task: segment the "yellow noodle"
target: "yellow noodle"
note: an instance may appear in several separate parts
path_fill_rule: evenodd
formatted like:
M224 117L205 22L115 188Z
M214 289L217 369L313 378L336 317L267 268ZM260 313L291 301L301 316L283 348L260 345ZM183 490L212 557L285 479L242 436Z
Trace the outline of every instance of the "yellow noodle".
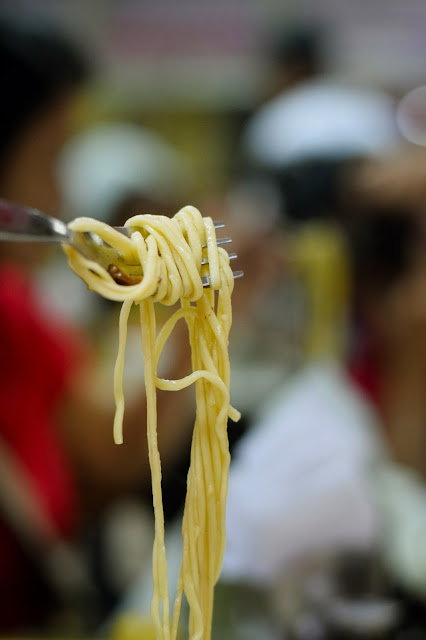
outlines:
M151 469L155 530L153 553L153 592L151 613L158 640L176 640L183 593L189 605L189 640L210 640L213 611L213 592L220 573L225 542L225 508L229 462L227 419L239 420L239 413L230 406L230 369L228 351L228 338L232 320L231 299L234 282L227 252L217 246L214 224L210 218L203 218L195 207L185 207L172 218L147 214L131 217L125 225L131 229L130 238L98 221L80 217L70 225L73 230L97 233L111 247L100 252L101 264L88 260L71 247L64 247L73 270L95 291L106 298L123 302L119 326L119 347L114 376L116 411L114 423L114 439L118 444L123 441L122 425L124 410L123 375L128 316L133 304L139 304L145 374L148 450ZM191 450L191 461L187 479L187 490L182 526L183 551L173 615L170 621L170 611L161 486L161 464L157 441L156 389L177 391L195 385L196 415ZM158 362L165 344L178 321L183 319L187 324L192 354L192 372L179 380L165 380L157 376ZM128 285L117 284L108 271L108 260L114 249L120 253L117 266L124 275L141 274L140 283ZM179 299L182 307L169 318L157 336L154 302L173 306ZM203 288L200 275L210 276L210 288ZM203 258L207 258L208 265L202 265Z

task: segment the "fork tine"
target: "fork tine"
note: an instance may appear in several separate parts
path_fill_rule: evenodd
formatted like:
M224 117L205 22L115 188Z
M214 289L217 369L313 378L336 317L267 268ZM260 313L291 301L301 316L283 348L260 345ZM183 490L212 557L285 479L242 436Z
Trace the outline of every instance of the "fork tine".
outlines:
M228 237L223 238L218 238L216 241L218 246L226 245L232 243L232 238ZM115 227L116 230L122 233L127 236L130 236L131 232L131 228L127 227ZM202 275L201 280L204 288L210 286L210 275ZM215 229L221 229L225 227L225 223L222 221L215 221L213 222ZM241 270L233 271L233 275L234 279L242 277L245 273ZM237 253L229 253L229 259L233 260L237 258ZM208 264L208 258L206 257L202 259L202 265ZM203 247L206 247L206 243L204 243Z
M218 238L216 242L218 246L224 245L227 244L232 243L232 238L228 237L224 238Z
M200 277L203 285L203 287L209 287L210 285L210 276L208 275L204 275ZM233 270L233 275L234 279L236 279L241 277L245 274L244 273L242 270L234 271Z

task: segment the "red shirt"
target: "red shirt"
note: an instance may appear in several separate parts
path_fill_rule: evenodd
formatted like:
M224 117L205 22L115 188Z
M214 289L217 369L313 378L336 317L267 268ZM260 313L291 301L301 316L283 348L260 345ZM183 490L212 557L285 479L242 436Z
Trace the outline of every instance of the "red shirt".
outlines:
M77 365L76 353L80 352L76 335L67 327L55 322L39 308L27 278L13 266L0 266L0 439L13 455L30 482L40 506L62 536L71 537L76 525L77 499L73 473L56 426L55 417L59 402L69 379ZM29 624L41 613L37 581L26 553L4 519L0 507L0 631Z

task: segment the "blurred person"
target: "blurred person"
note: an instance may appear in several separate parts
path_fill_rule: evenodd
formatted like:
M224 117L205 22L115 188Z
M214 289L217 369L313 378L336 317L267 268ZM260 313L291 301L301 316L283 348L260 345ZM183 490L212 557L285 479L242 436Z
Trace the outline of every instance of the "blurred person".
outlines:
M424 255L426 200L426 154L422 151L412 149L380 159L368 160L354 172L345 194L346 225L351 232L357 258L353 266L356 280L363 284L354 291L356 305L361 309L364 326L353 363L353 370L384 414L386 431L401 462L413 468L423 477L426 472L426 463L422 451L423 414L422 405L423 370L426 347L424 317L425 311L423 289L426 275ZM384 303L382 316L374 306L376 291L383 291ZM405 412L399 405L406 392L414 396L405 400ZM387 215L371 217L370 211L377 208ZM405 420L417 425L416 431L402 425ZM410 441L416 432L418 443ZM395 388L388 388L391 379Z
M248 121L242 135L240 153L242 166L250 176L261 176L275 186L282 200L282 209L290 219L308 220L329 215L336 204L332 190L336 174L345 163L388 152L400 142L396 124L394 102L384 91L332 76L327 69L325 51L329 34L318 24L299 24L283 32L274 49L277 69L282 69L282 76L287 79L281 81L279 90L274 90L273 95L256 109Z
M255 425L238 447L231 466L227 515L227 545L222 576L223 583L252 584L267 594L275 593L275 610L297 637L312 637L297 634L296 625L311 614L323 635L332 619L342 633L353 633L357 627L361 638L381 628L396 628L399 611L397 601L382 602L396 584L406 609L405 627L425 622L424 610L411 602L426 596L425 563L422 541L426 525L425 456L426 307L425 208L424 174L417 170L417 182L409 171L398 171L399 181L395 184L395 160L366 162L354 175L350 219L342 227L348 248L354 322L346 362L323 358L305 366L293 382L287 383L268 406L261 408ZM343 598L333 576L340 557L354 552L360 559L377 556L386 568L375 587L364 577L364 589ZM405 201L403 194L414 185L418 200ZM388 200L386 184L402 197ZM364 168L371 166L367 181Z
M394 107L391 99L382 92L370 88L320 77L282 94L260 109L248 124L243 142L243 153L249 166L269 178L276 184L283 198L283 208L291 219L311 220L315 217L328 215L335 205L331 189L335 174L342 165L367 157L379 156L392 150L399 141L395 124Z
M389 177L395 189L395 197L389 200L385 189L377 188L375 199L369 192L370 203L358 211L349 225L354 285L355 338L349 368L351 379L375 409L382 435L390 452L391 461L377 470L373 485L382 529L379 538L383 561L391 584L406 608L402 627L408 629L426 625L426 560L420 539L426 528L426 433L425 429L426 413L425 391L426 371L426 262L425 258L426 240L425 228L426 192L418 188L426 176L426 162L416 181L409 172L394 173L394 161L389 160ZM405 188L417 184L415 190L419 196L416 200L403 197ZM379 172L383 178L383 165Z
M342 337L348 338L343 322L347 320L348 284L367 292L368 278L360 282L356 266L348 272L346 249L349 231L338 217L350 199L354 219L364 211L364 240L373 235L374 221L384 215L390 235L394 218L411 220L412 204L395 207L400 211L393 217L391 202L370 201L369 205L350 189L343 205L341 189L347 177L353 181L359 164L374 183L380 171L369 171L368 157L374 167L399 144L393 102L383 91L330 77L323 63L321 33L313 30L312 49L319 64L308 64L305 71L286 82L249 120L242 138L241 155L247 174L246 183L266 186L280 204L280 214L289 238L286 243L288 254L287 280L293 279L305 294L305 306L299 319L308 341L299 343L310 360L292 380L287 380L268 402L260 402L254 425L237 448L231 467L227 516L228 540L222 576L225 588L235 583L260 589L267 602L262 613L267 617L274 599L280 620L295 638L326 637L326 618L335 618L338 638L354 632L356 626L377 632L395 625L398 611L394 604L366 599L367 607L356 607L372 586L367 575L345 603L339 602L339 587L335 581L335 570L342 557L353 553L368 566L378 546L396 583L407 585L407 577L396 571L389 545L392 536L382 536L382 525L392 513L388 499L394 491L384 484L391 479L412 498L418 494L417 481L398 481L400 471L407 480L418 466L414 457L402 470L395 462L400 456L387 435L386 418L366 388L377 377L367 373L357 360L362 343L372 340L373 327L366 323L361 331L359 323L349 339L356 343L356 353L342 363ZM393 280L379 286L361 311L363 319L379 312L384 316L390 294L403 285L408 296L409 287L405 278L412 265L400 263ZM362 264L364 248L354 241L360 230L350 229L352 260ZM402 253L412 256L418 251L410 240L401 234ZM237 634L233 602L225 590L224 604ZM386 259L380 251L373 268L380 272ZM404 500L390 498L394 508L392 522ZM400 543L406 538L402 528L393 528ZM409 170L397 183L407 190ZM243 611L249 625L255 608ZM421 594L411 575L411 589ZM398 322L398 310L394 307L391 316ZM422 191L422 183L417 181L417 192ZM415 267L421 280L421 268Z
M276 320L276 327L270 327L274 353L280 360L280 374L276 369L273 375L281 380L307 356L316 357L325 353L341 353L344 334L346 272L341 238L328 220L339 205L339 186L347 172L365 158L379 156L398 143L392 100L383 92L333 78L327 72L324 50L326 34L317 24L299 24L289 28L269 47L274 53L270 57L281 79L280 84L274 83L274 95L254 111L246 126L239 151L242 169L241 178L231 194L236 201L242 202L240 219L248 225L253 202L257 207L258 227L269 228L278 240L278 228L287 238L281 241L282 265L292 260L293 268L277 274L267 294L263 293L254 313L262 317L263 326ZM253 277L257 268L255 261L248 263L248 274ZM302 322L306 324L306 341L300 339ZM266 334L262 339L262 345L269 340ZM332 323L339 321L337 332Z
M146 439L144 434L145 398L143 393L126 409L124 446L114 447L111 434L113 408L102 398L92 392L94 361L92 350L85 336L47 310L38 297L33 281L38 264L44 259L45 249L42 245L1 242L0 247L0 472L0 632L44 629L59 606L82 606L91 607L92 584L68 544L104 503L124 491L135 491L150 484ZM0 17L0 70L4 96L1 107L0 144L0 196L54 214L60 210L61 198L56 172L58 155L69 134L74 101L87 75L86 65L74 48L55 28L27 15L22 18L10 15ZM181 424L187 424L188 398L184 393L180 398L173 396L173 402L159 400L159 419L166 427L159 432L159 444L165 466L180 450ZM183 346L174 363L177 369L187 361Z
M58 162L58 179L63 196L62 209L63 217L69 220L81 216L87 216L104 221L113 226L121 226L131 216L141 213L172 215L187 203L193 186L192 176L185 157L158 134L143 126L121 121L108 121L90 126L72 135L62 149ZM116 307L106 300L92 295L85 285L78 278L69 283L69 269L62 256L58 256L53 269L51 264L40 270L38 279L43 294L68 317L81 324L90 325L98 320L97 310ZM65 279L73 295L64 297L62 292Z
M61 155L59 170L63 191L64 207L69 217L75 217L84 210L89 217L111 220L111 224L116 224L141 211L149 211L156 214L172 215L185 204L187 198L194 185L190 169L185 156L154 131L139 124L113 120L90 126L74 135L66 144ZM136 202L134 206L127 206L133 193ZM121 209L125 209L123 217L119 218Z

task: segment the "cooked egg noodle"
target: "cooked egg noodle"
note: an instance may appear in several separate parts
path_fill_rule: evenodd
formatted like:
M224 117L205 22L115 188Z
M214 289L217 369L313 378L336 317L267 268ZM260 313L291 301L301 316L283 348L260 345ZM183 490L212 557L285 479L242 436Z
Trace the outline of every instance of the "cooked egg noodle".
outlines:
M64 247L73 270L94 290L109 299L123 302L119 324L119 346L114 375L116 410L114 425L114 438L117 443L123 442L122 426L124 411L123 377L128 318L133 304L139 305L147 403L147 432L149 460L151 469L155 530L153 553L153 593L151 609L157 640L176 640L182 601L184 592L189 606L189 640L209 640L211 632L214 587L219 577L225 544L225 513L228 471L230 459L227 432L228 417L238 421L239 413L229 405L230 368L228 352L228 338L232 321L231 298L234 282L227 252L217 246L214 224L211 219L205 218L193 207L185 207L172 218L149 215L134 216L125 223L133 232L127 237L103 223L87 218L76 219L70 226L76 231L93 231L121 254L120 271L138 269L142 279L138 284L124 285L115 282L104 265L88 260L71 247ZM158 449L156 388L177 391L195 384L196 416L191 448L191 460L187 478L187 491L182 526L182 560L172 620L170 622L170 609L161 482L161 461ZM182 318L187 324L192 355L192 373L179 380L165 380L157 376L157 366L164 346L176 324ZM182 307L169 318L157 336L155 302L173 306L180 299ZM209 273L211 288L203 288L200 275ZM202 266L202 257L207 255L208 265Z

